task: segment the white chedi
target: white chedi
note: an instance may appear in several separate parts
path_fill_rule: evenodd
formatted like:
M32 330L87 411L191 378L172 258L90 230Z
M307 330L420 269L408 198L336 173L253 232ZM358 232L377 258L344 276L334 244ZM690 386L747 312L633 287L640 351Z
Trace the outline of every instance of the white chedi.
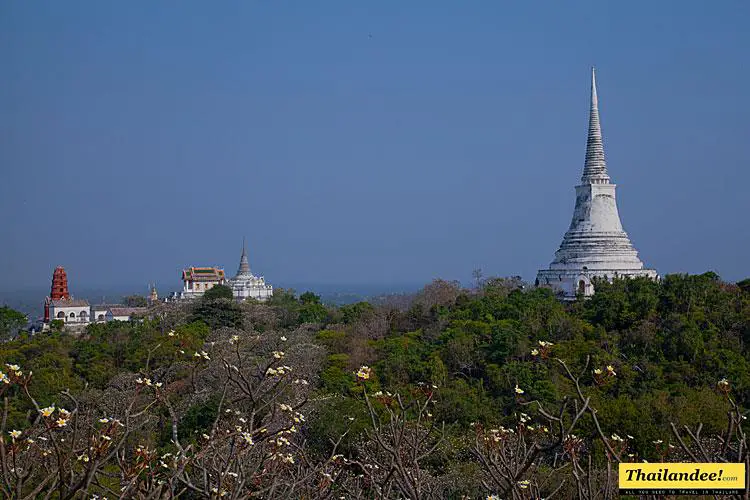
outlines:
M616 185L610 182L605 159L599 115L595 74L592 69L591 100L589 125L585 163L580 185L576 187L576 201L573 218L553 261L548 268L538 271L537 286L549 286L563 293L568 300L580 295L589 296L594 294L593 278L602 278L610 280L617 277L631 277L644 276L654 279L658 278L657 271L645 268L621 223L616 201Z
M245 242L243 238L243 247L239 267L236 275L226 283L232 290L235 299L241 301L250 298L261 301L267 301L273 294L273 286L266 284L263 276L256 276L251 272L247 255Z

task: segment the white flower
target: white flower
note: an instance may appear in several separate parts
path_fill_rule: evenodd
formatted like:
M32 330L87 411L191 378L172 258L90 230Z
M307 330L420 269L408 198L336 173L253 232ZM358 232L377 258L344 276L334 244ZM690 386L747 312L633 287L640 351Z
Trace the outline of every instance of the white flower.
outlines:
M280 351L273 351L272 354L274 358L278 359L282 359L284 356L284 352Z
M55 406L54 405L41 409L40 412L44 417L48 417L52 415L55 410Z
M169 338L170 337L174 337L177 336L176 332L174 330L170 330L168 333Z
M361 366L359 370L356 373L357 378L362 380L366 380L370 378L370 377L372 373L372 369L366 366Z
M247 432L243 432L241 435L242 439L244 440L247 445L252 445L255 443L254 442L251 435Z
M529 487L530 483L530 481L528 480L521 480L523 481L518 481L518 485L521 489L525 489Z
M6 365L11 371L16 372L20 372L20 370L21 370L19 365L11 364L7 364L6 362Z
M233 335L230 340L230 344L233 344L239 342L239 336L237 335Z
M266 372L266 376L274 376L278 374L278 371L275 369L271 367L269 367Z
M23 432L16 430L12 430L14 431L10 431L9 434L14 440L19 437L22 433Z
M613 441L624 442L624 439L618 435L616 434L612 434L611 438Z
M281 339L279 340L283 341L287 341L287 337L283 336L279 338Z
M522 389L516 384L514 389L515 393L519 395L524 394L525 391Z
M59 427L63 427L67 425L67 420L63 418L60 418L56 421L56 425Z
M537 356L539 353L540 352L536 349L532 349L531 351L531 355L533 356Z
M99 422L102 423L108 423L109 421L109 419L107 418L103 418L99 419Z
M606 368L609 374L613 376L617 375L612 365L608 365Z
M597 368L593 370L593 373L596 375L600 375L602 374L602 370L599 368Z

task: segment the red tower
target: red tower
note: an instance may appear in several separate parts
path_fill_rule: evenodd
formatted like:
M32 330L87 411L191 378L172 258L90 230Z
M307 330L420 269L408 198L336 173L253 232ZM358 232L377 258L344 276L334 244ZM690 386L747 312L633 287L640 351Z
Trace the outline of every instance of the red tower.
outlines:
M68 285L66 272L62 266L58 266L53 272L53 276L50 296L45 299L44 314L44 320L47 324L50 320L49 308L51 300L70 299L70 295L68 289Z
M68 287L67 276L65 270L62 266L58 266L54 271L53 275L50 298L53 300L68 299L70 298Z

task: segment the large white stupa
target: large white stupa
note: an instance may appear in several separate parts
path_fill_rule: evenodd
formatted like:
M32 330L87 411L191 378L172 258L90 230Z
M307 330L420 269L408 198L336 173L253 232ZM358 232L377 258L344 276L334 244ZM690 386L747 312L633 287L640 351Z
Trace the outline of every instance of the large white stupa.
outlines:
M243 238L243 245L239 268L236 275L227 282L227 285L231 287L235 298L240 301L248 298L252 298L261 301L268 300L273 294L273 287L265 283L264 277L260 276L256 276L251 272L247 256L245 241Z
M611 280L616 277L627 277L644 276L655 279L658 275L655 270L645 268L621 223L616 201L616 185L610 182L605 159L599 116L595 71L592 69L590 117L585 163L580 185L576 187L576 203L571 224L549 268L538 271L537 286L549 286L564 293L567 299L575 298L578 293L588 297L594 293L592 278L597 277Z

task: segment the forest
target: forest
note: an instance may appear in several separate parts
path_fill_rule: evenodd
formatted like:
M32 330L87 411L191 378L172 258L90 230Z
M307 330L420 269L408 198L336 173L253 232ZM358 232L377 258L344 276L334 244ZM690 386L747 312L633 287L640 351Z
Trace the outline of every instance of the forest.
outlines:
M731 284L710 272L699 275L667 275L657 282L644 278L596 282L594 297L564 303L548 289L530 286L517 278L479 278L470 288L437 279L415 294L338 306L325 305L315 293L279 289L269 302L235 302L225 287L217 287L198 301L157 303L138 321L93 324L76 334L55 323L50 333L21 334L0 344L0 390L3 400L0 447L0 496L11 499L191 498L487 498L618 498L617 467L618 462L750 462L746 432L750 386L750 279Z

